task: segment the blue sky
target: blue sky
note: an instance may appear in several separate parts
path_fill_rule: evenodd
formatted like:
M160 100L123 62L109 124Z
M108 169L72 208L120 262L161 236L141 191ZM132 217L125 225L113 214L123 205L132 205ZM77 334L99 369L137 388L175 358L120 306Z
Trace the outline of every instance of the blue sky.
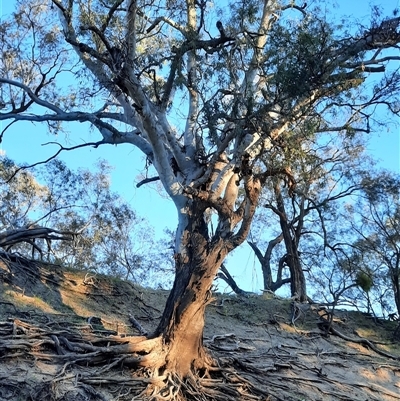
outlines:
M171 201L162 197L152 186L144 186L136 189L137 178L144 164L143 157L140 152L129 145L121 145L115 146L107 145L96 149L88 148L62 153L61 158L72 168L84 167L91 168L100 157L106 159L114 168L112 175L112 188L123 196L141 216L145 216L156 230L156 235L161 236L165 227L174 230L177 222L175 207ZM56 141L64 142L63 136L56 138L47 135L45 126L40 124L34 125L26 122L15 124L13 128L7 132L0 147L8 157L19 163L33 163L44 159L52 155L58 148L53 145L42 146L45 142ZM380 159L380 165L385 168L400 173L400 134L397 129L391 128L391 130L383 131L379 134L374 134L370 141L369 150L376 158ZM238 281L246 290L258 291L262 288L261 272L249 247L245 247L233 258L228 259L227 266ZM361 19L367 16L366 21L368 21L369 9L369 4L379 4L384 7L388 16L399 4L400 0L385 0L377 1L355 0L336 0L336 15L350 15ZM89 125L76 123L70 126L67 146L77 145L83 141L96 141L100 139L95 133L89 134ZM5 15L12 11L13 0L3 0L1 14ZM3 122L4 128L8 122Z

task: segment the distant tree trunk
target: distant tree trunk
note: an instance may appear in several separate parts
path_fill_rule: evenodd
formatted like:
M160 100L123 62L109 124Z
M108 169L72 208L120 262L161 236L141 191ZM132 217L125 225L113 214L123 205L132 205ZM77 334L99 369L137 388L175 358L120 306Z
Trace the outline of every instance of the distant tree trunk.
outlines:
M286 214L283 198L280 189L279 182L277 179L274 188L277 205L277 210L279 211L280 225L286 249L286 254L284 260L290 271L291 295L297 297L300 302L304 302L307 301L306 279L302 268L298 250L298 241L301 235L294 235L297 233L292 233L292 227L291 227ZM297 224L302 224L302 218ZM298 227L299 231L302 229Z
M392 273L392 283L394 296L394 300L396 305L397 311L397 313L400 319L400 279L399 268L394 268L395 272Z
M282 274L284 266L284 263L279 262L276 279L274 282L273 278L271 266L271 260L272 252L275 246L280 243L283 239L283 235L281 234L269 242L267 249L264 255L261 252L257 245L253 242L247 242L251 247L255 253L261 265L263 275L263 279L264 289L274 292L280 288L284 285L291 282L291 279L289 278L282 279Z
M292 246L288 247L292 254L286 254L286 263L289 267L291 279L291 295L297 297L300 302L306 302L307 300L306 282L304 273L302 269L301 262L296 248Z

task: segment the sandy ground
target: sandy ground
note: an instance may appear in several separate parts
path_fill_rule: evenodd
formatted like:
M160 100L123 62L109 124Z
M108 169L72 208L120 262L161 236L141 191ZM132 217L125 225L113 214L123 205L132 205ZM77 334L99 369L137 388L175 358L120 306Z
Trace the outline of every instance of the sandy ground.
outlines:
M135 372L121 365L86 366L66 358L67 350L63 343L56 340L67 334L83 338L125 339L139 334L128 318L133 315L143 329L149 332L154 329L162 312L168 293L144 288L128 283L79 271L63 270L60 266L14 263L8 266L0 262L0 400L61 400L65 401L102 400L133 400ZM388 401L400 400L400 341L393 341L393 334L398 322L376 321L360 313L336 311L331 333L326 334L321 316L325 313L315 305L298 304L291 301L259 296L240 298L233 295L215 294L215 301L208 307L204 342L212 354L219 359L221 365L229 367L244 380L268 392L271 400L308 400ZM103 377L108 380L90 380Z

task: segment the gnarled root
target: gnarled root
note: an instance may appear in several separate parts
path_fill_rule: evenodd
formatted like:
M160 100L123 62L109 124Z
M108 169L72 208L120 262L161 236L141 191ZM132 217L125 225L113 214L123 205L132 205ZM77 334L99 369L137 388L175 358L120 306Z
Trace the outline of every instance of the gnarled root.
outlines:
M177 400L249 400L266 399L266 394L257 389L248 381L238 376L232 368L220 366L205 351L201 360L193 361L193 369L185 378L173 371L173 360L168 367L168 346L164 344L161 337L149 339L145 337L131 337L101 336L69 330L53 330L46 326L41 327L19 320L0 322L0 352L3 361L10 364L10 376L7 382L10 389L31 386L30 397L34 400L51 399L76 400L80 396L92 400L117 400L121 401L134 399L158 401ZM21 374L22 361L26 361L25 369L32 375ZM18 379L12 374L13 366L18 366ZM55 372L49 376L48 370Z

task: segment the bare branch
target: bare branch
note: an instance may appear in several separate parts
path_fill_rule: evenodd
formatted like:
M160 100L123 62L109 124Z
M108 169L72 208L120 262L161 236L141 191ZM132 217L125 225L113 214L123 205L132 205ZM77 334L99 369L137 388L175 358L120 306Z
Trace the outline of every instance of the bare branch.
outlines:
M137 0L129 0L127 10L126 16L127 20L126 42L127 52L127 62L130 66L134 61L136 54L137 37L136 36L136 21L138 10L137 4Z
M28 86L16 81L4 78L0 78L0 83L4 83L7 84L23 89L34 102L43 107L51 110L58 114L62 114L63 112L60 108L51 103L44 100L38 97ZM15 115L15 113L10 113L4 114L6 113L1 113L0 116L0 121L1 119L5 119L14 118L13 114Z
M55 144L59 146L60 148L57 152L48 158L48 159L28 165L18 167L13 173L7 180L7 184L9 182L21 171L29 169L39 165L45 164L54 159L64 150L68 151L89 146L94 146L92 147L96 148L100 145L107 142L99 141L99 142L95 142L82 144L78 145L68 148L63 147L62 145L56 142L51 142L43 144L44 145L51 144Z
M233 44L235 38L225 37L220 37L220 38L205 40L192 40L186 41L178 48L173 48L172 51L175 55L172 62L167 82L164 89L164 93L162 97L161 104L165 109L170 101L170 97L174 81L177 73L178 67L182 60L184 55L189 52L199 50L204 50L207 54L211 54L221 49L221 46L227 43L229 44Z
M138 183L136 185L137 188L141 187L143 185L148 183L153 182L160 180L160 177L158 176L154 177L144 179Z
M117 0L111 7L104 22L100 28L101 32L105 32L110 22L118 8L124 1L125 0Z
M384 72L385 70L385 66L371 67L369 67L373 69L371 71L366 67L372 64L377 64L392 61L400 60L400 56L388 56L379 59L373 58L369 60L364 61L361 63L355 63L345 64L344 66L345 68L354 69L359 69L366 72Z
M307 16L307 12L305 10L307 6L307 4L305 1L304 3L301 7L293 3L295 2L293 1L292 0L291 4L284 6L280 8L282 11L295 9L296 10L300 12L305 16Z
M384 21L379 27L369 29L364 36L355 40L348 40L346 44L336 51L337 61L339 65L344 63L351 58L363 52L377 49L380 50L390 48L398 44L400 40L400 33L398 30L400 23L400 18L395 18Z
M178 24L174 21L164 16L160 16L155 19L147 29L146 32L149 33L161 22L163 22L167 24L177 30L185 36L186 36L186 29L182 26Z

